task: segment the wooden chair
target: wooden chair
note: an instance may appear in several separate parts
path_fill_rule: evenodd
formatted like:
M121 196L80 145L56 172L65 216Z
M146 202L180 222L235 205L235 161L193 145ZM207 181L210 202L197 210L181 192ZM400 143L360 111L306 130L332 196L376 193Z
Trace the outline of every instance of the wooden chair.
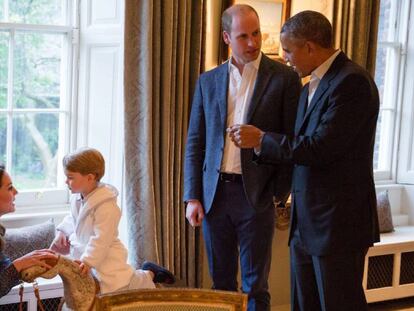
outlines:
M224 291L202 289L180 288L159 288L155 289L149 289L133 290L97 295L96 302L96 311L111 311L115 310L132 311L185 311L189 310L194 311L243 311L247 310L247 295L243 293Z

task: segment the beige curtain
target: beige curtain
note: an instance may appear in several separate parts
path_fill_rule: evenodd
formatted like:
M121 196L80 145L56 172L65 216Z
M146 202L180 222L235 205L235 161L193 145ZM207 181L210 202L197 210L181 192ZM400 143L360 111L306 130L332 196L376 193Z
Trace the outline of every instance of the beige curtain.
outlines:
M368 70L373 77L375 71L375 67L379 14L380 0L334 0L333 18L334 43L336 48L341 48L348 57Z
M175 273L184 285L199 286L201 281L201 258L198 232L188 227L185 220L185 211L182 201L182 170L183 154L193 88L201 70L204 13L203 0L127 0L125 14L125 55L124 59L125 127L126 210L128 222L129 247L133 264L138 267L145 260L155 261L167 267Z

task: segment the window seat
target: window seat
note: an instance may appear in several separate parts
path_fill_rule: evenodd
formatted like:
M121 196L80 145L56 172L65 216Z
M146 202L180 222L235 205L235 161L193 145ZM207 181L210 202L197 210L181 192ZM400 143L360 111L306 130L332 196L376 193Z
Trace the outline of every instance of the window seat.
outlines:
M400 185L393 185L391 186L381 186L377 187L377 191L388 189L393 218L394 228L393 232L381 234L381 241L377 243L369 249L365 261L365 266L363 284L366 296L368 302L373 302L382 301L414 296L414 225L410 225L409 215L403 212L401 201L402 192L404 191L404 186Z
M369 249L365 262L365 269L363 283L367 300L369 302L374 302L414 296L414 226L396 226L394 232L381 234L381 241L377 243Z
M404 185L381 185L376 187L377 193L384 190L388 190L394 228L394 232L384 233L381 234L381 240L368 250L368 253L365 259L365 266L363 284L366 297L368 302L374 302L414 296L414 225L411 225L410 218L407 207L410 203L404 199L407 190Z

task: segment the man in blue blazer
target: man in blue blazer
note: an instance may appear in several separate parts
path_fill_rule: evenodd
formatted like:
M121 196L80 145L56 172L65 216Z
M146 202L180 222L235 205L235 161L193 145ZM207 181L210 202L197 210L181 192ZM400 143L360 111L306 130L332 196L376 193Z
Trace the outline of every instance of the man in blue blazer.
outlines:
M300 82L296 73L286 66L270 59L261 53L261 35L258 15L252 7L245 5L235 5L224 11L222 19L224 41L232 47L232 55L230 60L212 70L201 75L197 84L192 105L185 156L184 175L184 200L187 205L186 216L191 226L202 226L209 264L209 268L215 289L238 291L237 281L238 259L240 254L242 290L249 294L249 310L270 310L270 297L267 283L271 259L271 250L274 227L274 212L273 195L282 200L290 193L292 166L283 164L279 166L267 165L259 166L252 162L254 153L252 149L241 150L232 143L226 131L229 126L236 124L251 124L265 131L293 133L295 117L300 90Z
M290 163L294 164L292 187L293 202L290 237L292 310L327 311L368 310L362 284L365 256L369 247L379 240L379 234L373 173L373 154L376 124L379 110L379 100L377 87L368 73L350 60L341 51L333 49L331 24L321 13L304 10L291 18L282 26L281 41L286 58L301 77L311 75L310 83L306 84L301 93L294 135L265 132L251 126L235 126L229 131L233 141L241 148L256 148L259 163Z

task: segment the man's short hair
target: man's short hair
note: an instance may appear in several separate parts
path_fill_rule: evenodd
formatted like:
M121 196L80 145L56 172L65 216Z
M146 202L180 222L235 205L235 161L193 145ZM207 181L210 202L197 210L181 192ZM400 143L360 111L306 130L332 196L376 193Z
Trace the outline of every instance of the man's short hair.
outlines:
M298 13L287 20L282 27L281 32L286 34L290 37L302 41L310 41L315 43L319 45L324 48L331 48L333 44L332 26L328 19L322 14L318 12L307 10Z
M105 161L101 153L97 150L92 148L84 147L68 154L63 158L63 165L64 169L72 172L79 173L83 175L91 174L95 175L97 181L99 181L103 176L105 172Z
M234 5L233 5L228 8L223 12L221 20L222 24L222 30L228 32L226 33L230 33L232 24L233 15L237 13L245 14L249 12L254 12L256 15L259 20L259 17L257 12L252 6L245 4L236 4Z

